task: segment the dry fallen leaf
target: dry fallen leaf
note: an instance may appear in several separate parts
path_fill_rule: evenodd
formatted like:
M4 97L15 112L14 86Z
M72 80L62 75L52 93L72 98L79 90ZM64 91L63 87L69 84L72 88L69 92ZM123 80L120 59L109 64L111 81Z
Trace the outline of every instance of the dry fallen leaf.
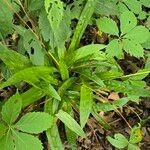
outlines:
M111 95L108 96L108 99L115 100L121 99L120 98L118 94L118 93L113 92L109 94Z

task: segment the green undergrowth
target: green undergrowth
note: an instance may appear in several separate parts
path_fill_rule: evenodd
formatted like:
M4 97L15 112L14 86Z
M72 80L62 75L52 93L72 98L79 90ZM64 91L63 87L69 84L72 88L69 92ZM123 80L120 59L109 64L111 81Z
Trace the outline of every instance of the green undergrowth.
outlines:
M0 0L0 63L1 75L0 90L5 92L9 88L15 88L16 90L11 97L6 100L2 99L0 102L1 115L0 116L0 150L43 150L43 145L39 138L40 133L45 132L45 138L47 142L46 149L59 150L64 149L58 129L60 120L64 125L67 140L72 150L77 148L76 140L79 135L82 138L86 138L86 132L85 127L89 117L94 117L105 130L112 130L111 125L104 120L99 114L99 112L108 112L117 110L132 102L138 104L144 96L149 98L150 94L145 78L150 74L150 14L148 11L150 4L150 0L86 0L65 1L58 0ZM137 126L132 129L128 139L123 135L119 133L115 134L114 138L108 136L107 138L110 143L117 148L121 149L126 147L130 150L140 149L137 145L142 139L140 126ZM145 61L144 65L135 72L129 74L124 72L118 60L124 60L125 56L129 56L139 60L142 59ZM99 42L93 38L88 44L84 44L85 32L89 26L94 26L97 31L96 33L99 38L103 38L104 33L107 37L107 42ZM107 98L110 92L116 92L119 96L119 100L109 101ZM75 113L79 113L79 120L74 119ZM26 113L25 109L31 107Z

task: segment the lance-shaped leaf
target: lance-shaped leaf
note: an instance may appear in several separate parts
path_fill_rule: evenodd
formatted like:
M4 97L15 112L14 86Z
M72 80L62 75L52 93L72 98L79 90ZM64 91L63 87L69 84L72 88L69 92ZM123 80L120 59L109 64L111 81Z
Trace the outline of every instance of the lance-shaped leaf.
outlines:
M59 113L55 115L67 126L67 127L78 135L82 137L85 137L85 133L84 132L77 122L67 113L61 110L58 112Z
M47 17L50 24L50 28L51 27L54 38L54 40L58 49L58 54L59 58L63 58L64 54L65 47L64 46L64 41L62 41L61 33L62 33L60 29L61 29L60 26L64 15L64 11L63 2L59 0L45 0L45 9L47 13Z
M42 79L47 82L55 84L57 84L57 80L55 79L49 74L53 73L58 71L55 68L51 67L46 67L42 66L40 67L33 67L27 68L18 72L8 79L7 81L0 85L0 88L2 88L18 83L22 81L24 81L30 84L35 86L36 88L37 86L33 84L35 83L38 83Z
M70 65L71 64L75 62L88 56L98 52L98 51L103 49L107 47L106 45L100 44L89 44L91 45L84 46L80 48L75 51L72 51L74 52L68 54L66 57L67 57L66 59L66 63Z
M31 88L27 91L21 94L21 98L23 99L22 104L22 108L23 108L39 100L46 95L42 90L38 90L40 89L38 88L33 87Z
M13 50L9 49L1 43L0 44L0 59L11 69L19 70L29 66L30 64L29 58L28 60L25 56L24 56L20 54Z
M83 128L85 125L92 110L93 102L93 94L92 90L87 87L88 86L83 85L81 88L80 101L80 119L81 127Z
M58 150L56 149L60 150L63 150L64 149L62 144L58 130L58 128L55 122L52 127L46 131L47 139L48 137L48 142L52 150L56 150L54 149Z
M51 84L48 84L44 82L42 83L40 83L41 90L47 95L60 101L61 99L61 98L58 93L55 89Z
M70 43L69 51L71 51L75 50L78 46L82 37L83 34L93 14L95 9L96 3L97 5L97 0L87 0L86 4L80 16L80 18L76 28L74 32L74 33L71 44Z
M69 78L69 73L68 68L64 60L60 60L59 64L59 68L62 80L65 80Z

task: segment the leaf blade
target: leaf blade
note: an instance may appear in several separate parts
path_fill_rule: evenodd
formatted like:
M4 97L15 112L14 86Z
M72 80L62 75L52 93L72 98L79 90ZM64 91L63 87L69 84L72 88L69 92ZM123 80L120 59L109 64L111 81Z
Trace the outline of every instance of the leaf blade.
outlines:
M21 150L32 150L30 149L35 150L43 150L43 147L41 141L37 138L31 135L24 133L19 132L17 131L13 131L14 141L16 149Z
M121 35L122 35L129 32L130 31L137 25L137 20L135 16L132 12L128 11L127 11L123 13L120 18L121 26Z
M14 96L10 97L10 99L3 105L1 113L2 115L3 120L10 125L11 124L16 120L19 115L19 114L21 111L21 109L22 103L20 95L19 95L17 92Z
M141 44L146 42L148 40L149 36L150 33L148 29L143 26L139 25L141 26L137 26L124 36L126 38L136 41L136 42Z
M0 58L10 69L19 70L29 66L30 64L29 58L28 60L25 56L24 56L20 54L15 51L9 49L0 42Z
M31 112L29 113L28 113L21 118L21 119L13 126L19 130L23 131L24 132L33 133L37 134L42 132L46 130L52 126L53 121L53 117L46 113L42 112Z
M126 52L133 56L138 57L143 57L144 55L144 50L140 44L133 40L125 39L123 41L123 47Z
M86 3L86 4L80 16L80 18L76 28L74 32L74 33L69 49L70 52L75 50L78 46L81 38L91 18L94 12L95 7L97 3L97 0L88 0Z
M67 113L61 110L58 112L59 113L55 115L67 126L67 127L73 131L78 135L82 137L85 137L85 134L82 129L76 121Z
M81 89L80 100L80 123L82 128L84 127L87 121L92 110L93 102L93 93L87 86L83 85L82 85Z
M102 31L111 35L115 35L118 36L119 32L116 22L109 18L105 17L103 18L102 18L98 20L97 19L97 23L96 21L98 27L100 31Z
M57 70L55 68L51 67L39 66L41 67L32 67L26 68L20 71L19 71L12 76L5 82L0 85L0 87L1 89L8 86L18 83L22 81L25 81L34 86L37 87L34 83L36 83L40 82L40 79L42 79L48 82L55 84L57 84L56 78L55 80L52 76L48 75L55 72L57 72Z
M121 134L115 134L115 139L110 137L111 136L107 136L107 140L114 146L117 148L125 148L128 144L128 140Z

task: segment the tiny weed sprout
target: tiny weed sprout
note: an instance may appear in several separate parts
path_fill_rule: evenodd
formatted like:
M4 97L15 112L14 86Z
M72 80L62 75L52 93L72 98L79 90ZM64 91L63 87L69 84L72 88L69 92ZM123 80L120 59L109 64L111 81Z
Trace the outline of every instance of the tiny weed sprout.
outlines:
M146 149L148 145L146 138L150 136L146 126L150 120L149 116L150 78L150 0L64 0L0 0L0 150L62 150L66 149L70 150L85 149L113 149L111 148L134 150Z

